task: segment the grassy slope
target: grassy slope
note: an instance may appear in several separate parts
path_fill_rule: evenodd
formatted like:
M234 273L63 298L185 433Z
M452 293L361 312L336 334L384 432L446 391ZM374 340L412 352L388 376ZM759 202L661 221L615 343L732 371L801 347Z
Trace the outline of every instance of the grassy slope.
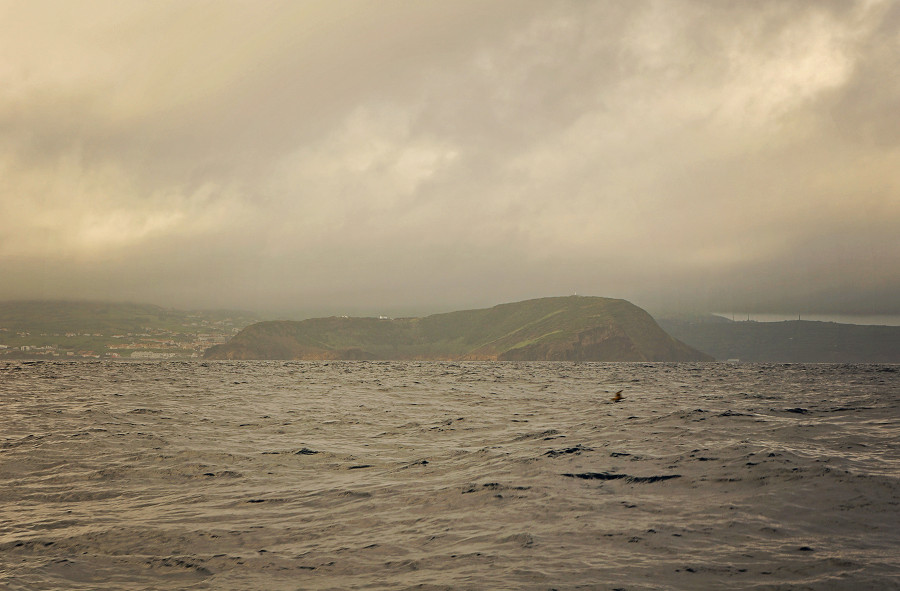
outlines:
M295 358L318 359L326 358L513 359L543 359L600 358L614 360L670 360L704 359L703 355L676 341L663 332L646 312L622 299L574 297L546 298L501 305L486 309L461 311L418 318L388 320L368 318L324 318L295 322L267 322L250 326L225 345L210 349L207 356L213 358Z

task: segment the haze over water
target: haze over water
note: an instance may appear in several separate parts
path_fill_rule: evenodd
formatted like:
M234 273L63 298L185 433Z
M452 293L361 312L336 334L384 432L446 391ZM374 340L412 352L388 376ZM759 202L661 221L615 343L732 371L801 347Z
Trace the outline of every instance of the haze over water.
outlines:
M900 587L898 499L900 495L900 372L895 365L834 365L364 362L62 363L20 362L0 364L0 583L8 589L761 589L883 589ZM621 389L625 400L609 401Z

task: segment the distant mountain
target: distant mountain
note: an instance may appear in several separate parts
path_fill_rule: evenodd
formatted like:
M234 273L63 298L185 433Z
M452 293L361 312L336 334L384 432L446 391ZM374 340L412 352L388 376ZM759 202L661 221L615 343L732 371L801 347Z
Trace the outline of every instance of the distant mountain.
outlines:
M223 310L203 310L189 311L166 308L149 304L114 302L46 300L0 301L0 326L11 329L50 332L68 331L117 332L139 331L144 328L179 328L190 322L214 323L229 319L247 324L258 319L255 314L243 311Z
M659 325L676 338L721 360L735 359L752 362L862 363L900 363L900 327L844 324L829 322L803 321L764 322L742 321L736 322L718 317L684 319L658 319Z
M300 321L271 321L250 325L225 344L212 347L204 354L207 359L408 359L640 361L683 361L712 360L708 356L676 340L664 332L647 312L624 300L573 296L538 299L499 305L491 308L438 314L421 318L388 319L339 317L319 318Z

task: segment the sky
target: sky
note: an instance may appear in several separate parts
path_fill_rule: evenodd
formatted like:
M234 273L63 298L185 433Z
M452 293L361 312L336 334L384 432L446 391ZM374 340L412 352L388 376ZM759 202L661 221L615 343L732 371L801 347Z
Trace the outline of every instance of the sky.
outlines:
M900 315L900 2L873 0L642 1L256 1L0 0L0 298L126 300L185 308L235 308L303 317L322 314L413 315L574 293L623 298L652 310L789 314Z

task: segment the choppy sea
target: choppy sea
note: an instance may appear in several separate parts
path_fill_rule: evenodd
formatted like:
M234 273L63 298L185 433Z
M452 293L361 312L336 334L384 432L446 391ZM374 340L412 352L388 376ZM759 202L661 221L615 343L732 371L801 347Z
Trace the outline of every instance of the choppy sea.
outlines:
M900 365L360 362L9 362L0 365L0 588L15 590L174 589L294 590L307 589L539 590L614 589L899 589L900 581Z

